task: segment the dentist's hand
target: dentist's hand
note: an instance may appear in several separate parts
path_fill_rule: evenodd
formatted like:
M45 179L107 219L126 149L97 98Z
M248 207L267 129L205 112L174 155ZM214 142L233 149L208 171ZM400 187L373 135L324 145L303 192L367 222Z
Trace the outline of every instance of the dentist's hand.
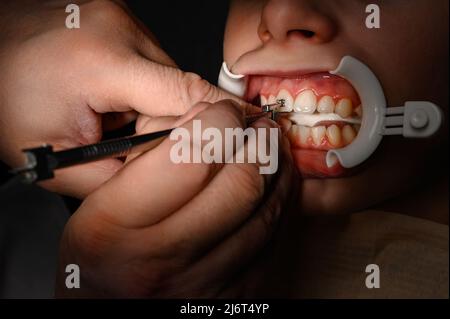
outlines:
M273 175L259 175L260 164L174 164L170 159L170 149L177 142L167 139L156 148L132 160L118 173L87 198L66 226L60 249L60 262L57 295L61 297L215 297L224 292L242 293L239 283L234 281L235 275L245 268L271 237L281 213L285 213L287 204L296 192L294 183L298 180L290 156L288 142L279 133L279 171ZM219 128L223 137L225 128L243 127L244 121L241 109L227 100L210 106L202 103L184 117L201 120L202 130L211 127ZM79 264L81 277L81 289L67 289L65 285L66 276L65 269L68 264ZM266 130L266 143L270 143L268 129L276 124L268 120L260 120L252 125ZM182 125L192 134L193 121L189 121Z
M12 166L23 165L22 149L50 142L57 150L98 142L104 130L121 126L135 118L137 113L153 116L183 114L198 101L212 102L231 97L208 83L195 74L182 72L160 48L151 33L133 18L122 1L45 1L17 0L19 1L0 1L0 68L1 72L0 89L0 159ZM107 160L57 172L56 180L42 184L54 191L82 198L90 193L122 167L123 163L118 160ZM69 3L79 3L81 12L81 29L67 29L65 23L68 14L64 10Z

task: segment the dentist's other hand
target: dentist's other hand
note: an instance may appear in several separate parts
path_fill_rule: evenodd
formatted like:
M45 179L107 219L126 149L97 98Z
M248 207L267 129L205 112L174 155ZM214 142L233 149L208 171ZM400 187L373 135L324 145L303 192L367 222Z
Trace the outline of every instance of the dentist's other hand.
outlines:
M246 267L270 239L282 211L286 213L286 206L296 193L295 184L298 178L290 157L288 142L279 134L279 169L275 175L261 175L259 171L260 164L174 164L170 159L170 150L176 142L167 139L156 148L132 160L117 174L88 197L66 226L61 244L57 296L62 297L212 297L220 295L224 290L238 292L240 284L234 281L235 275ZM209 127L219 128L223 137L225 128L244 127L244 119L240 108L228 101L223 101L210 106L203 102L184 117L200 120L203 130ZM66 274L64 269L68 264L79 264L81 274L80 289L65 289ZM267 120L260 120L252 125L266 130L266 143L270 143L268 131L274 123ZM192 136L193 120L183 123Z
M152 116L184 114L191 106L200 101L212 102L231 97L203 80L196 74L183 72L177 68L173 60L162 51L152 34L131 15L123 1L43 1L17 0L19 1L0 1L0 68L1 72L0 91L0 159L12 166L21 166L24 159L20 149L39 146L44 143L53 144L56 150L94 143L100 141L104 130L117 127L133 120L138 113ZM81 198L90 193L122 167L123 163L118 160L107 160L59 171L55 180L42 184L51 190ZM66 6L70 3L78 3L80 7L81 29L68 29L66 25Z

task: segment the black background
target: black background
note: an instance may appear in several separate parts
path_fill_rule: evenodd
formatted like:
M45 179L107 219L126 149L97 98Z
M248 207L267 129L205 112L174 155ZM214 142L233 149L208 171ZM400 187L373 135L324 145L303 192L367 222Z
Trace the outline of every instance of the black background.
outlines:
M135 1L126 1L134 14L147 25L150 30L155 34L165 51L176 61L180 68L186 71L194 71L213 83L216 82L222 60L223 35L228 9L228 1L224 0L171 1Z

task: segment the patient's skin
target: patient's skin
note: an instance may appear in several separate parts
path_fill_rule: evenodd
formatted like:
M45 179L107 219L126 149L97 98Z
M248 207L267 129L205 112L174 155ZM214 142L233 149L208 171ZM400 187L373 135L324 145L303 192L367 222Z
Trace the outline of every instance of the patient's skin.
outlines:
M236 1L231 4L224 42L224 57L234 73L276 75L334 70L344 55L351 55L368 64L381 81L389 106L401 106L407 100L429 100L440 106L447 118L448 112L448 0L442 0L430 2L425 0L407 1L379 1L381 12L381 29L369 29L365 27L367 1L345 0L330 1L326 0L309 1L305 0L254 0ZM351 212L369 208L382 208L448 223L447 182L447 123L433 139L409 140L399 137L385 138L375 155L351 176L336 178L306 178L301 181L300 199L304 213L334 213ZM296 162L301 172L302 163Z

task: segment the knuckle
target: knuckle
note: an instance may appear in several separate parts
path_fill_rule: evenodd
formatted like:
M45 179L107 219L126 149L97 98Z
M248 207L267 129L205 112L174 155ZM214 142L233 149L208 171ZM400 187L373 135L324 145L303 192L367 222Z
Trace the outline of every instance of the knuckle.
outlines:
M119 21L123 20L127 15L124 9L124 5L119 2L115 1L103 0L94 0L87 3L81 8L84 9L83 16L86 21L91 22L101 22L111 24L115 24Z
M212 104L207 102L198 102L192 107L189 113L198 114L203 111L207 109L212 106Z
M120 37L128 41L130 45L135 42L137 36L139 38L139 29L136 24L127 11L127 5L117 0L112 1L104 0L94 0L81 6L81 13L83 18L83 22L87 27L82 29L89 29L97 31L95 32L90 32L92 37L96 37L103 41L108 41L111 37L111 33L116 37ZM108 47L109 43L104 43L104 47Z
M183 100L190 105L203 101L216 101L219 96L217 89L207 81L203 79L198 75L191 72L187 72L182 75L181 80L181 87L186 88L184 95Z

